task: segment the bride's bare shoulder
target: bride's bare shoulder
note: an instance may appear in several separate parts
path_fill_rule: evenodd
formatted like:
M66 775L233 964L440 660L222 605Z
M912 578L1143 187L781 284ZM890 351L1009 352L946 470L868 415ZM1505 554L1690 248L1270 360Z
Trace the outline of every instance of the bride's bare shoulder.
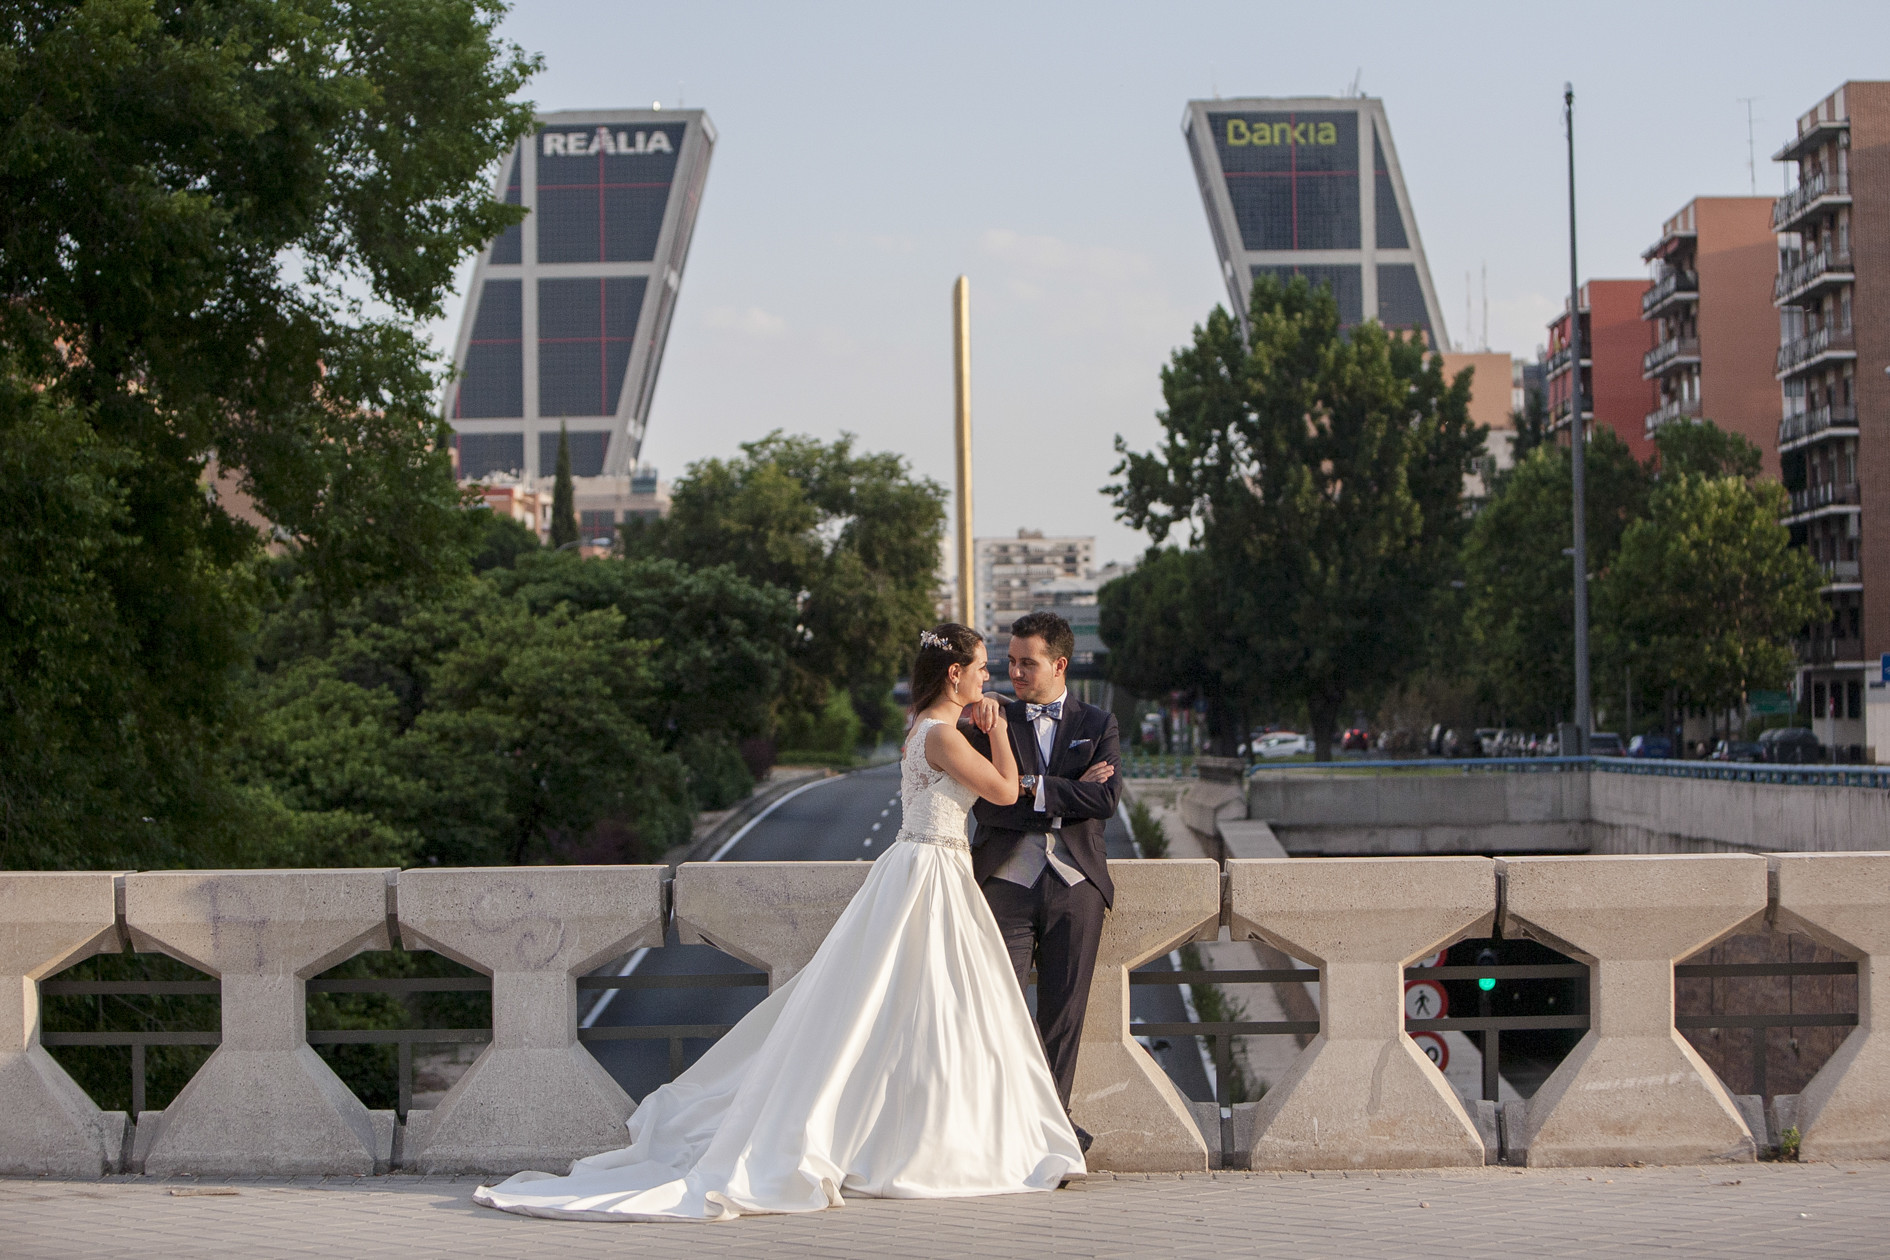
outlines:
M965 736L951 723L937 719L930 719L933 723L924 733L924 748L926 761L933 769L942 770L946 768L940 761L941 757L955 751L961 746L968 746Z

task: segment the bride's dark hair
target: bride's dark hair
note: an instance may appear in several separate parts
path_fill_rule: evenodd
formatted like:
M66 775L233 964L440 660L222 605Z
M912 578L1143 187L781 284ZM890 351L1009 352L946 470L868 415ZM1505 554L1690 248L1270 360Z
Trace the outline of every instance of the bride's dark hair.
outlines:
M982 643L981 636L969 627L956 623L943 623L921 634L919 647L911 670L910 679L913 713L920 713L936 702L950 686L949 669L953 664L966 668L974 661L976 648Z

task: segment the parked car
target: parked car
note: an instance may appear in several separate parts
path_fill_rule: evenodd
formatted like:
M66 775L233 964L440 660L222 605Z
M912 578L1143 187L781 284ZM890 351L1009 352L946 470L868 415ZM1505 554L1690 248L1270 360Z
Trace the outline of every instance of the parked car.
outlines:
M1825 750L1812 729L1800 727L1770 729L1761 733L1759 741L1762 760L1770 763L1793 764L1815 764L1825 760Z
M1619 757L1624 755L1625 751L1619 734L1614 732L1594 732L1588 738L1589 755L1598 756Z
M1656 732L1647 734L1634 736L1629 743L1625 755L1630 758L1661 759L1671 759L1675 755L1672 740L1664 734Z
M1763 746L1756 741L1732 740L1720 740L1711 755L1712 760L1731 762L1758 762L1763 760Z
M1372 739L1370 733L1363 728L1354 727L1346 730L1341 737L1341 749L1345 751L1370 751Z
M1306 736L1291 732L1277 731L1262 736L1253 743L1254 755L1263 759L1278 759L1313 753L1312 741Z
M1486 757L1493 757L1497 755L1496 746L1497 737L1502 733L1496 728L1477 728L1472 735L1477 751L1475 755Z

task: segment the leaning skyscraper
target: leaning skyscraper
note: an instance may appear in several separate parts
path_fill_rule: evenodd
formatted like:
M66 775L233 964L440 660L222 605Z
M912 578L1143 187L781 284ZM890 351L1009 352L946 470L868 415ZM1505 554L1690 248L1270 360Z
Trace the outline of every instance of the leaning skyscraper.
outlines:
M1189 102L1183 126L1233 309L1244 325L1254 278L1300 274L1331 289L1346 327L1374 317L1390 328L1422 330L1432 347L1448 348L1445 328L1381 100L1373 98L1253 98Z
M626 478L637 466L652 397L716 135L704 111L614 110L547 113L508 158L494 193L531 211L524 221L496 238L478 259L455 348L458 377L444 394L445 414L455 431L462 480L509 474L529 484L553 473L561 425L568 430L573 472L578 477Z

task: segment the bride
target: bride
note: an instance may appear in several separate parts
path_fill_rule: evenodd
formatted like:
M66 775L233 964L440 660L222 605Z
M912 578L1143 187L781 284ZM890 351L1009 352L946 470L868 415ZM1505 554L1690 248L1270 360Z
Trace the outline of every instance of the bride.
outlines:
M527 1215L594 1220L716 1221L747 1214L803 1212L841 1206L843 1193L887 1198L939 1198L1046 1191L1086 1171L1076 1134L1063 1108L992 913L973 878L966 832L967 810L979 796L1002 805L1018 799L1018 772L1000 706L981 697L987 673L983 639L966 626L948 623L922 634L911 676L915 717L902 760L903 826L805 969L774 992L677 1079L648 1095L628 1121L631 1146L576 1161L566 1177L527 1171L474 1195L482 1205ZM985 760L956 727L962 716L991 732L992 760Z

